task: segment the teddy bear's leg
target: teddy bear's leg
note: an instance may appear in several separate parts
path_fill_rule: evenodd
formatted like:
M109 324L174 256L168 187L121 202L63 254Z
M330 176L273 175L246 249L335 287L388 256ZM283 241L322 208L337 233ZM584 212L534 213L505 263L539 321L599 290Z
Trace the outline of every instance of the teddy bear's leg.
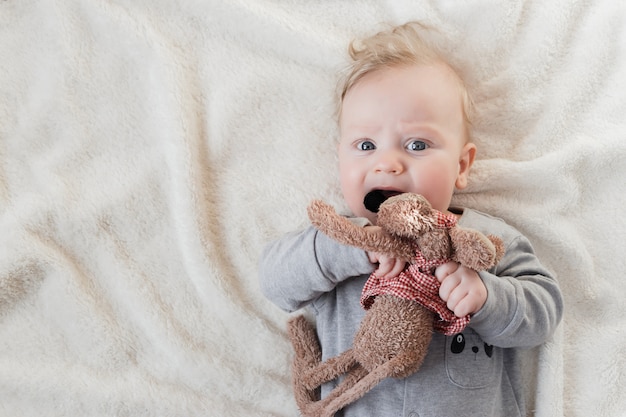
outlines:
M295 356L310 367L317 365L321 360L321 350L314 326L303 316L298 316L289 320L288 325L288 331L289 337L295 352Z
M322 408L318 415L325 417L332 417L337 411L342 409L360 398L389 375L384 374L388 369L380 369L378 372L370 373L363 367L359 367L358 371L349 379L344 380L332 393L338 392L331 397L330 395L315 404L321 404Z
M415 363L417 359L414 351L407 351L391 359L368 373L364 368L360 368L362 373L358 378L354 378L350 383L342 384L336 388L342 387L341 391L337 389L339 395L334 395L331 401L326 401L330 396L317 403L327 402L319 416L332 417L334 413L360 398L383 380L397 373L399 369L407 369L406 363Z
M300 315L288 321L288 332L296 354L294 359L292 376L294 393L297 404L304 416L312 416L317 417L327 414L331 417L339 408L329 411L328 404L334 401L346 390L358 382L367 372L355 361L352 348L335 357L328 359L321 364L321 351L315 330L310 322ZM337 378L346 373L345 379L323 400L319 402L319 387L324 383ZM340 401L336 404L342 407L348 404Z
M301 410L305 410L308 405L315 402L319 399L319 390L313 389L309 389L303 381L303 374L309 370L316 367L321 360L321 351L315 330L312 324L303 316L298 316L288 321L288 333L295 352L295 356L292 366L292 383L295 399L298 406Z
M296 373L292 373L292 384L294 395L295 400L298 407L301 411L303 416L308 417L314 417L317 415L307 411L313 405L318 403L320 390L310 390L305 387L298 379Z
M368 374L368 371L357 363L354 368L347 373L343 381L337 386L323 399L310 405L309 409L312 413L311 415L318 417L332 417L338 411L356 399L352 399L345 396L346 393L363 378Z
M303 415L313 417L332 416L340 408L332 408L337 406L344 407L347 403L340 402L335 402L336 399L342 396L345 391L354 385L367 374L367 370L354 361L350 361L353 366L347 372L342 382L337 385L323 400L317 400L297 402ZM336 368L330 375L335 375L328 378L329 381L339 376ZM308 390L304 392L313 392L303 383L299 384ZM319 382L314 386L319 387L324 382ZM328 364L325 361L322 367ZM343 371L338 373L343 374ZM328 406L333 403L331 407ZM317 371L318 369L313 370Z
M303 373L302 381L307 388L312 389L337 378L342 375L347 373L358 364L354 358L353 350L350 349L335 357L330 358L314 367L309 369Z

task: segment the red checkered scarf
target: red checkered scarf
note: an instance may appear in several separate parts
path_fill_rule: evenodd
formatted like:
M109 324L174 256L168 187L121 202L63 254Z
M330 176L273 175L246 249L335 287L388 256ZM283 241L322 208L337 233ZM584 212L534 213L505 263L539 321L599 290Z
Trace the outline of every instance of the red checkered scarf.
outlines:
M374 302L377 295L388 294L417 302L440 317L434 324L434 330L449 336L460 332L466 327L470 320L470 316L460 317L455 316L453 312L448 309L446 304L439 296L440 283L434 275L435 268L451 260L443 259L427 260L417 248L415 258L407 268L397 276L389 279L380 278L373 274L369 278L365 284L362 292L361 301L363 308L369 309ZM456 225L457 221L456 216L437 212L437 227L449 229Z

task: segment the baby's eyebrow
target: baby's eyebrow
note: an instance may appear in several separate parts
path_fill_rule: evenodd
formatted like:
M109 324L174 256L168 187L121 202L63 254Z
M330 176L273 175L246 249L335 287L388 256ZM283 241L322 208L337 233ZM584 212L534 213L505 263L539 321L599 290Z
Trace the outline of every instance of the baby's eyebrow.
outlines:
M343 130L350 131L351 131L353 135L358 136L368 136L377 134L381 129L380 127L369 126L359 125L354 125L346 128Z

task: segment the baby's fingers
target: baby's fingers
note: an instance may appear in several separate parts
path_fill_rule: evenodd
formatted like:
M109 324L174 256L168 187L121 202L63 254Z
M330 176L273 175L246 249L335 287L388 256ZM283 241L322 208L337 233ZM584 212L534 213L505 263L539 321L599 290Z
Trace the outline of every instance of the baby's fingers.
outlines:
M435 275L439 282L441 283L450 275L457 271L460 265L455 262L450 261L437 267L435 271Z
M384 257L379 260L379 266L375 272L376 276L383 278L391 278L399 275L404 269L406 264L404 261L393 258Z
M393 277L397 276L404 270L406 266L406 262L403 261L398 259L394 259L394 263L392 268L391 270L387 275L387 277Z

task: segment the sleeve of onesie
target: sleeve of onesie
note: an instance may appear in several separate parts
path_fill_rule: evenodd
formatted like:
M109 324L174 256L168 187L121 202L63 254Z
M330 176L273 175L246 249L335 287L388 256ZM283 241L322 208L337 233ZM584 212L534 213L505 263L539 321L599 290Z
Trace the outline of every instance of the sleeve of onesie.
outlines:
M539 262L528 239L519 234L509 240L504 257L497 266L488 272L479 272L488 292L488 298L483 308L472 317L470 325L487 343L502 347L534 347L544 342L555 330L561 319L563 311L563 302L561 292L555 279Z
M333 240L312 227L308 227L303 231L289 234L267 245L262 254L259 264L259 277L261 290L266 297L283 310L291 312L303 307L324 293L332 291L337 284L349 278L373 272L374 266L370 263L365 251L354 247L343 245ZM365 219L354 219L353 221L361 226L365 226Z

